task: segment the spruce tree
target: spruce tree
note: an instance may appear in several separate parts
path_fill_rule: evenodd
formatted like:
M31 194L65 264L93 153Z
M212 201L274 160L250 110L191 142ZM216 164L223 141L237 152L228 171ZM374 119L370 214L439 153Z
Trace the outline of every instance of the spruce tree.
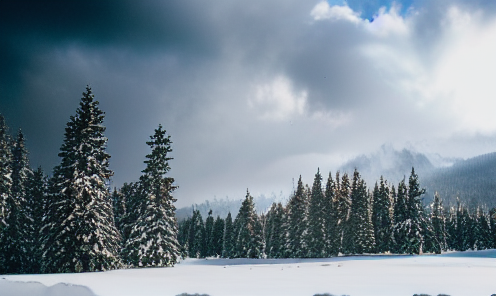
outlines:
M213 237L213 233L214 219L212 215L212 211L210 208L210 210L207 217L205 221L205 234L206 250L205 257L209 257L214 255Z
M5 218L5 226L0 236L1 246L0 250L5 261L3 262L2 267L5 273L24 273L31 269L30 256L30 252L33 242L31 235L33 231L33 226L30 214L29 206L26 199L27 195L27 184L29 176L32 172L29 168L28 153L25 146L24 134L20 130L12 146L11 161L8 165L11 169L11 173L10 177L11 181L10 196L7 200L6 204L8 212Z
M304 187L300 176L296 190L288 202L287 207L287 218L285 227L287 230L287 239L285 243L285 252L287 257L294 258L299 258L304 257L304 233L306 230L306 196Z
M80 104L75 116L71 116L65 131L64 141L60 150L61 164L55 167L51 183L52 187L48 207L47 220L42 229L43 237L42 247L44 260L42 267L43 272L73 272L94 271L114 269L120 267L120 260L118 256L118 251L120 236L115 226L109 189L107 187L108 180L113 173L109 168L109 160L110 156L106 151L107 139L104 135L105 129L103 125L104 112L100 110L89 85L81 98Z
M373 199L372 220L374 228L374 234L376 245L376 253L385 253L390 251L391 246L392 224L390 212L391 212L391 202L389 189L385 180L384 180L382 176L380 178L380 186L376 182L373 192Z
M221 256L222 254L223 245L224 231L224 219L220 218L220 216L217 216L213 226L212 237L212 256Z
M233 257L234 247L234 241L233 243L234 235L234 229L232 217L231 213L229 212L225 220L225 225L223 241L222 257L225 258L231 258Z
M246 197L241 206L234 222L234 235L235 239L234 248L234 253L233 257L238 258L261 258L263 254L263 238L261 222L259 220L255 212L255 206L253 202L253 198L247 189Z
M267 215L267 224L266 249L266 253L269 258L280 258L284 257L284 246L286 231L285 233L284 224L285 214L284 209L281 203L273 203Z
M12 170L11 165L12 155L10 139L4 117L0 113L0 273L5 273L9 258L7 253L2 250L9 248L9 242L4 240L3 237L8 235L6 232L7 222L9 214L9 204L11 204L12 194L11 196L12 178L11 180Z
M324 230L325 238L325 248L326 256L333 256L337 255L339 251L336 242L335 237L337 236L336 231L336 216L335 209L336 185L332 177L331 171L329 173L328 178L326 183L324 195L323 210L324 220L325 226Z
M47 179L41 167L40 167L29 176L27 190L27 201L31 219L30 221L31 226L28 230L32 232L28 235L32 238L33 243L29 251L30 255L30 269L26 272L33 273L39 273L41 268L42 254L41 241L41 237L40 233L44 218L47 204Z
M434 196L434 200L432 206L432 211L431 218L435 239L438 243L438 245L434 251L439 254L440 253L447 250L447 241L446 220L443 212L443 208L442 201L437 191Z
M349 218L346 224L346 231L343 238L343 252L351 254L356 254L371 253L375 247L373 228L369 207L369 198L365 183L361 178L359 173L355 168L350 195L351 203Z
M205 257L206 250L205 233L205 228L203 220L200 212L197 208L193 213L191 220L190 228L189 232L188 255L191 258L200 258Z
M308 249L307 257L316 258L322 258L326 256L325 234L326 230L325 228L324 203L324 195L322 191L322 177L319 168L315 176L310 195L308 211L308 228L306 238Z
M398 254L402 254L407 252L408 237L408 229L406 228L407 218L408 220L407 211L407 187L404 179L399 183L395 199L394 208L394 222L392 238L393 239L392 244L393 244L392 248L393 252Z
M145 206L137 220L133 225L123 252L129 254L127 257L133 266L146 267L173 266L177 261L180 254L180 248L177 238L178 229L175 214L174 198L171 193L177 188L173 185L174 179L166 176L170 169L168 161L173 159L167 155L172 151L170 136L166 135L166 131L159 125L154 134L147 143L150 147L151 153L147 155L145 162L146 166L140 179L140 182L143 188L143 194Z
M336 202L335 206L336 220L336 245L339 251L343 253L347 252L346 248L343 248L343 244L345 243L345 237L348 231L347 224L349 216L351 204L350 193L350 184L349 179L347 173L344 173L341 178L341 182L337 191L336 192ZM338 180L338 177L335 179Z

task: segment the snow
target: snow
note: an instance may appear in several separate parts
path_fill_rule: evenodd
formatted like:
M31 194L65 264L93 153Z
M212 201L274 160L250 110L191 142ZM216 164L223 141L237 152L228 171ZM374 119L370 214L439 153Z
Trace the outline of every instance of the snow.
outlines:
M356 296L366 295L395 296L410 296L423 293L430 295L446 294L452 296L465 296L490 295L496 293L496 250L453 252L441 255L401 256L354 256L323 259L186 259L172 268L155 268L120 270L90 273L72 274L18 275L5 275L0 277L0 295L40 295L55 296L57 292L25 293L28 283L12 285L12 282L38 282L48 286L64 283L81 286L65 286L66 288L86 286L97 296L178 295L183 293L196 294L207 294L211 296L224 296L285 295L310 296L320 293ZM88 296L93 294L86 290L78 293L67 293L67 295Z

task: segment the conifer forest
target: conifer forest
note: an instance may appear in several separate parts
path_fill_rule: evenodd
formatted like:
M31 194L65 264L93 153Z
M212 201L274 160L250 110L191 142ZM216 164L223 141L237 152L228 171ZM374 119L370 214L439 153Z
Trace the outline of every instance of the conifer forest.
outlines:
M74 116L69 117L59 154L60 162L49 176L40 168L34 169L30 167L24 136L20 129L13 137L4 119L0 114L0 273L4 274L102 271L123 268L174 266L182 257L201 258L211 257L234 258L323 258L341 255L376 254L410 254L439 253L449 250L482 250L496 247L496 209L489 210L483 205L469 208L461 201L450 207L443 205L442 196L436 193L432 204L424 205L423 198L425 192L414 169L398 184L390 184L382 176L370 189L356 168L352 176L339 171L324 178L318 168L311 186L303 184L301 176L287 204L274 203L267 212L259 213L255 211L253 196L248 192L237 213L229 213L226 218L212 217L212 210L207 217L202 217L198 210L193 208L191 217L180 221L176 219L173 193L176 188L173 178L169 176L172 140L160 124L146 143L149 147L149 154L144 156L145 167L138 181L126 183L119 189L109 187L109 180L113 173L110 169L104 122L105 114L99 107L90 87L86 87Z

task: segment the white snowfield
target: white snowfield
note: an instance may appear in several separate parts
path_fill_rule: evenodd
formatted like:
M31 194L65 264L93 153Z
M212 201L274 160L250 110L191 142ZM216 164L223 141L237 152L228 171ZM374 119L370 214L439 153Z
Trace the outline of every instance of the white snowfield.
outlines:
M453 296L489 296L496 293L496 250L454 252L441 255L405 256L355 256L320 259L186 259L172 268L157 268L118 270L106 272L71 274L22 275L8 275L0 276L0 296L18 295L45 296L69 295L74 296L136 296L140 295L153 296L173 296L185 293L193 294L198 293L213 296L254 296L258 295L283 296L312 296L319 293L328 293L334 295L367 296L371 295L384 296L411 296L422 293L434 296L441 294ZM34 284L28 282L38 282L50 288ZM34 286L28 291L28 285ZM71 285L59 285L65 283Z

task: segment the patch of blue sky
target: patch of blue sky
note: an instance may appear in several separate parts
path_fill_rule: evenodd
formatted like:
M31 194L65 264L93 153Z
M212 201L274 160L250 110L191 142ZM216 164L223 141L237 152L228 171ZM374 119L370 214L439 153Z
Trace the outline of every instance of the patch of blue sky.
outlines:
M342 5L347 4L354 12L360 13L360 18L367 19L372 22L378 14L381 7L385 7L387 11L395 4L399 9L399 15L406 15L408 11L414 4L420 2L415 0L403 0L399 1L383 0L327 0L331 6L336 5Z

